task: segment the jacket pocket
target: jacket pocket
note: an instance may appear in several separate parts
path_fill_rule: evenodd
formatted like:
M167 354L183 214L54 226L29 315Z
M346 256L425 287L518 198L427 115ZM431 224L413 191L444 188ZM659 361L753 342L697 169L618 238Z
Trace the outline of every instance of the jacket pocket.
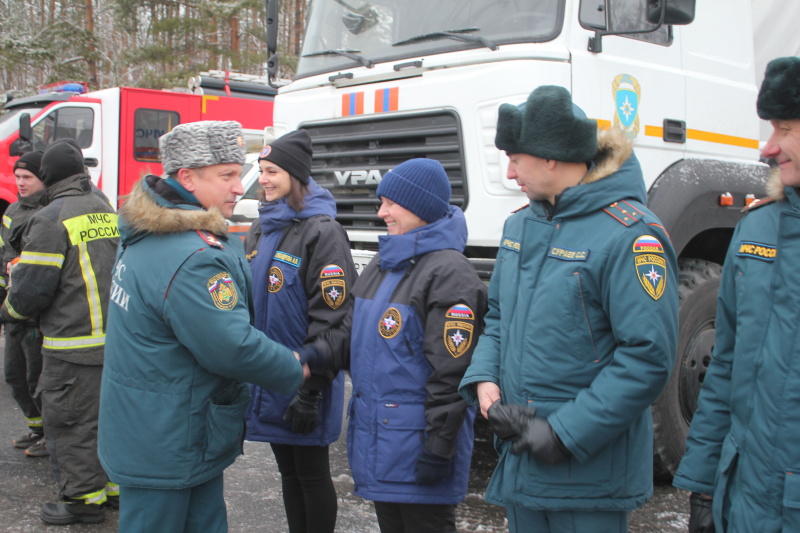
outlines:
M383 401L377 406L377 437L375 467L375 479L383 481L415 483L415 470L417 459L423 448L425 423L424 404L401 404Z
M292 425L282 419L295 394L286 395L266 390L260 387L256 387L256 395L254 399L257 405L258 421L263 423L275 425L282 427L288 428Z
M568 281L572 305L572 314L574 329L574 336L571 336L571 344L580 348L582 358L591 361L597 361L599 356L595 345L591 319L592 304L588 300L586 296L585 280L582 278L580 270L576 270L570 274Z
M79 414L76 410L80 403L81 398L76 398L74 386L78 378L74 377L52 376L43 377L46 383L40 384L42 401L47 411L47 424L56 427L62 427L71 426L77 423Z
M250 396L247 386L243 383L236 383L211 398L206 413L206 446L204 454L204 461L211 461L233 451L237 446L241 446L242 439L244 432L244 417L249 401Z
M786 472L784 483L782 523L782 532L795 532L800 531L800 472Z
M713 513L715 521L720 524L722 517L730 517L732 496L729 484L735 472L739 454L738 448L732 435L730 433L723 442L720 454L719 466L716 476L713 503Z
M555 465L549 465L536 461L530 454L526 454L528 482L536 484L546 484L567 485L574 494L584 497L591 495L596 495L599 487L606 490L610 487L615 475L622 476L623 472L615 472L616 465L624 464L624 459L627 453L627 435L623 433L584 462L580 462L571 455L567 460ZM528 399L528 405L536 408L536 416L547 418L571 399L541 398Z

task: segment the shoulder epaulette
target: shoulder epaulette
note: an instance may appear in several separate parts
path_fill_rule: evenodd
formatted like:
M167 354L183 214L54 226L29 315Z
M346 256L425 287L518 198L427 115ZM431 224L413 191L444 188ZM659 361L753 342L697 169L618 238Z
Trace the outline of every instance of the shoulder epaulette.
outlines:
M197 233L204 242L213 247L220 249L225 249L222 243L216 236L209 232L198 230L197 229Z
M526 204L512 211L512 214L516 213L530 206L530 203L526 203Z
M743 213L747 213L753 210L764 206L774 202L776 199L768 197L766 198L756 199L746 206L740 211Z
M627 227L637 223L645 215L638 208L623 200L621 201L615 202L603 210L603 211L616 220Z

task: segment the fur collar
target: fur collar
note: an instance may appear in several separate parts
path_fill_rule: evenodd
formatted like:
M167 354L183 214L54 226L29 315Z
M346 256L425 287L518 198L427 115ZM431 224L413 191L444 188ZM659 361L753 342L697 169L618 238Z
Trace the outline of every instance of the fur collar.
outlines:
M781 182L780 177L780 169L777 165L770 168L770 175L765 186L766 191L769 198L777 201L784 200L786 197L784 186Z
M160 205L154 198L155 193L144 186L144 180L140 180L134 186L133 190L120 209L120 214L134 233L164 234L198 230L207 231L219 236L227 235L227 224L225 219L217 208L206 209L184 209Z
M633 145L619 128L611 128L610 130L598 130L598 151L593 160L594 166L580 182L582 184L589 184L604 178L618 171L622 165L630 156L633 150Z

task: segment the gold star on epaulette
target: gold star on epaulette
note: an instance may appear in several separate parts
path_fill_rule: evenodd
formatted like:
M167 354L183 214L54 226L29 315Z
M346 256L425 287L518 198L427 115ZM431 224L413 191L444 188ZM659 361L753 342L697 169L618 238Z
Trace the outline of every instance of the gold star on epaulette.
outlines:
M604 209L606 213L619 222L626 226L629 226L636 223L642 218L643 214L640 210L623 200L621 201L615 202L608 207Z

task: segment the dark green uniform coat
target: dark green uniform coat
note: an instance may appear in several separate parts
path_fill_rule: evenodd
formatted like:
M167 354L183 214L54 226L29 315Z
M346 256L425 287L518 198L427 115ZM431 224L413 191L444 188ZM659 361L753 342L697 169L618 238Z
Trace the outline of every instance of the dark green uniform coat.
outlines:
M771 197L779 200L752 210L739 224L733 236L724 265L717 306L715 347L712 362L706 375L687 441L686 453L674 479L675 486L714 496L714 516L718 533L741 532L800 532L800 350L797 336L800 329L800 199L796 188L783 188L776 175L770 184Z
M538 416L546 417L572 456L568 460L552 466L540 463L527 453L511 455L509 442L495 440L500 459L486 492L487 501L501 505L541 510L631 510L641 505L652 494L652 425L649 407L668 380L677 343L677 310L676 259L668 238L658 219L643 206L645 191L639 164L626 142L602 133L598 161L580 185L564 190L553 207L537 201L511 216L506 222L489 291L489 307L484 335L480 339L459 390L470 403L477 404L475 384L488 381L499 385L504 403L535 407Z
M120 485L139 488L178 489L193 487L216 477L242 453L244 414L250 398L246 381L289 394L299 387L303 376L301 366L289 348L279 345L251 325L250 274L239 238L228 240L225 220L217 210L209 211L186 204L173 204L153 190L160 179L150 176L137 184L121 210L122 238L114 270L105 365L103 373L99 429L99 457L110 478Z

